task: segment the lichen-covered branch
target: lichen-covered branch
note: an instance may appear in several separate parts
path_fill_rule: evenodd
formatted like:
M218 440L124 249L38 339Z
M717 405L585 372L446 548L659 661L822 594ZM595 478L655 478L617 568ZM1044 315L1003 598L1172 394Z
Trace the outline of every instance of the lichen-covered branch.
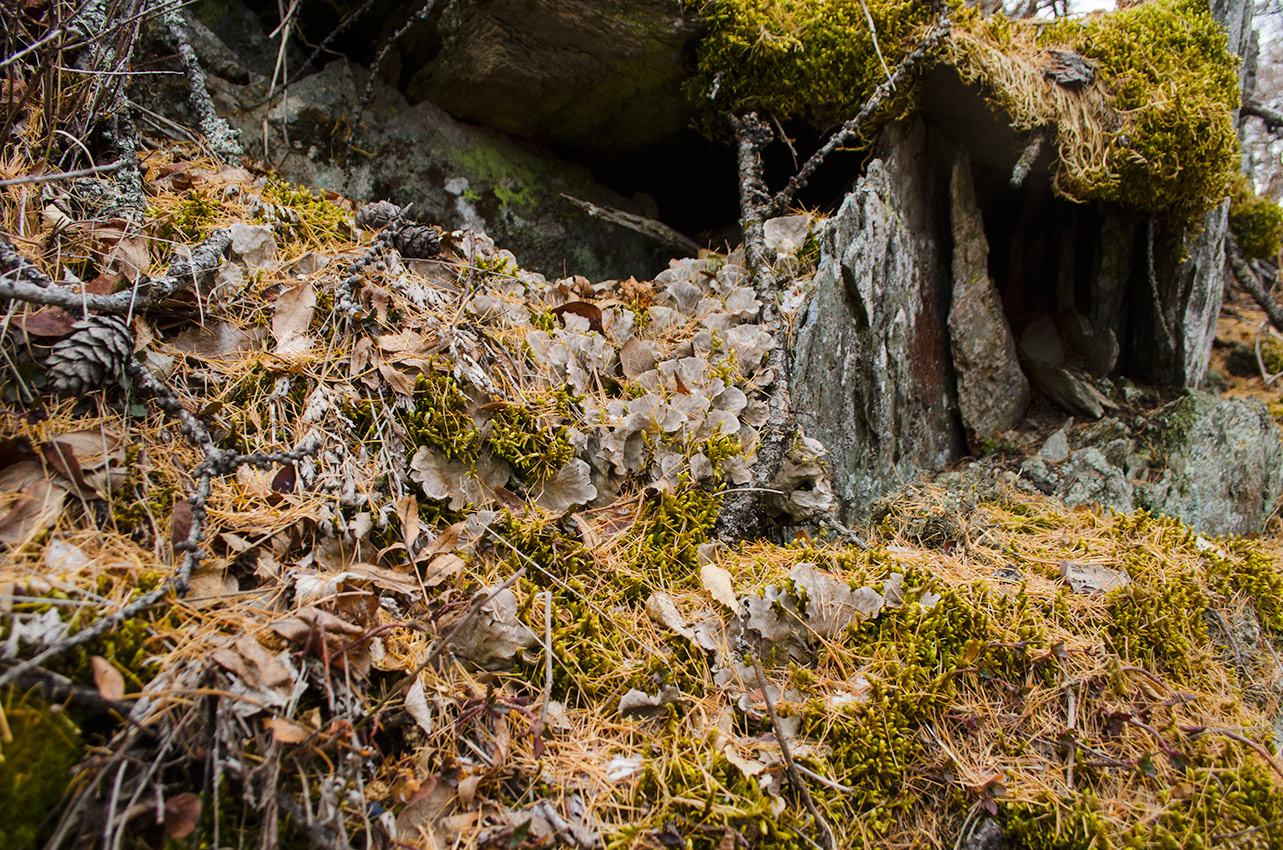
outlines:
M774 377L767 403L768 415L762 429L754 466L752 487L734 491L726 496L717 522L718 532L723 539L743 539L760 522L757 515L758 493L769 488L783 461L787 443L791 436L790 397L786 343L776 301L778 279L766 253L764 225L772 201L763 176L762 149L775 138L771 128L754 113L744 116L730 118L736 134L740 188L741 224L744 235L745 260L754 286L763 305L763 323L776 341L768 357L766 368Z
M946 4L942 6L939 16L917 47L902 60L888 78L878 85L856 115L830 136L823 146L813 154L775 197L770 209L772 214L781 214L786 210L828 156L840 147L860 138L867 129L871 121L899 89L908 85L916 74L933 59L938 48L951 31L950 7Z
M1260 277L1247 261L1232 235L1226 234L1226 256L1234 276L1241 287L1251 294L1267 315L1271 323L1276 329L1283 331L1283 307L1269 293L1263 285Z
M188 85L190 101L198 117L200 129L213 153L224 162L235 163L245 154L240 142L238 131L232 129L222 117L218 115L211 98L205 73L190 43L178 6L171 6L163 13L163 20L170 35L174 41L183 66Z
M1260 118L1271 132L1278 133L1283 132L1283 111L1269 106L1257 100L1248 99L1243 102L1241 109L1241 114Z
M170 266L165 277L143 280L133 289L107 295L95 295L56 285L7 241L0 239L0 299L16 299L35 304L60 307L76 315L86 310L99 313L130 314L140 312L192 286L206 282L219 266L231 242L230 230L218 230L193 250L191 258L175 260Z

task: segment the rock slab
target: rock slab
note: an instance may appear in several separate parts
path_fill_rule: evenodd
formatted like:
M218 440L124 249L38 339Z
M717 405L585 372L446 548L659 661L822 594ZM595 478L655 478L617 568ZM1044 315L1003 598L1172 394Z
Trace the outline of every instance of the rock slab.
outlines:
M928 159L928 134L917 119L888 127L873 163L820 234L821 258L812 293L799 318L792 355L792 404L801 414L808 435L818 438L830 452L828 461L841 521L852 524L866 517L873 501L899 484L941 469L959 455L961 444L942 295L948 292L949 270L941 258L944 235L931 204L947 185L948 176L922 166Z
M989 249L972 179L970 158L961 151L954 159L950 188L953 243L952 271L953 275L952 298L948 319L950 343L957 380L958 403L964 426L980 441L1008 430L1019 422L1030 402L1029 383L1019 365L1014 338L1003 309L1001 297L988 272Z

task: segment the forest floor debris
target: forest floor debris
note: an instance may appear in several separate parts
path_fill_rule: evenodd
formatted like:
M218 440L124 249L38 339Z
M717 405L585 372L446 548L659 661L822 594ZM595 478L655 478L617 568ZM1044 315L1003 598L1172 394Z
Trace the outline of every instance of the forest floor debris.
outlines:
M144 228L102 233L88 201L4 187L2 227L49 278L104 294L229 227L231 253L209 287L131 317L136 356L204 420L221 448L282 453L319 443L316 455L212 479L203 560L188 589L0 691L0 833L6 845L159 846L193 837L201 846L624 847L809 847L824 844L827 821L839 847L954 847L997 825L1023 847L1276 846L1283 841L1283 769L1274 755L1283 669L1274 648L1283 626L1283 576L1274 542L1205 538L1169 519L1067 508L1010 486L999 473L950 490L920 485L884 502L863 546L842 546L801 531L791 543L724 545L709 536L723 495L746 482L771 376L762 367L775 340L757 324L761 306L738 255L678 260L650 281L543 280L478 233L440 233L436 259L408 259L354 222L351 204L177 147L149 152L143 167L152 205ZM5 670L155 587L174 572L187 529L183 506L202 456L142 398L113 389L62 400L43 392L41 358L79 316L10 302L0 464L0 654ZM800 527L832 503L815 445L800 439L791 448L792 491L776 494L780 516ZM806 237L790 239L794 276L812 264ZM784 745L815 809L802 805ZM1111 576L1108 590L1062 577Z

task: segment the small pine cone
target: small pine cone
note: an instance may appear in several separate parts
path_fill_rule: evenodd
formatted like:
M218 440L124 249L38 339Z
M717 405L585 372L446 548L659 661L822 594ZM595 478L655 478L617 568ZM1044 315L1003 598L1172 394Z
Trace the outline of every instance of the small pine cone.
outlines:
M127 360L133 354L134 336L125 319L114 315L96 314L75 324L70 335L58 341L45 361L46 373L51 389L59 395L77 395L119 380L123 374Z
M355 218L356 224L360 227L371 230L380 230L386 227L402 213L401 207L385 200L363 204L359 209Z
M441 250L441 231L433 226L414 223L403 223L393 234L393 244L403 257L409 259L430 259L437 256Z

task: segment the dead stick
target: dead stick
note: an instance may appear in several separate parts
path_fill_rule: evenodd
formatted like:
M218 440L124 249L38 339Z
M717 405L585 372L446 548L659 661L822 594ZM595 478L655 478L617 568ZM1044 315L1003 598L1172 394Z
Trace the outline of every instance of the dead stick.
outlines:
M866 129L870 121L900 87L906 84L913 75L932 58L936 49L951 31L950 9L946 4L919 45L900 62L888 78L878 86L856 115L834 133L816 153L811 156L798 172L775 197L769 211L777 215L783 213L793 201L800 190L806 186L814 173L831 153L850 140L858 139Z
M1226 256L1235 277L1241 287L1251 294L1269 318L1273 326L1283 332L1283 308L1265 289L1258 274L1249 264L1233 236L1226 233Z
M812 799L808 788L803 781L793 759L787 739L782 730L773 701L770 695L765 675L759 660L753 656L752 661L775 734L780 745L782 757L792 782L802 798L804 804L824 831L825 846L831 849L836 847L835 835L830 825L820 812Z
M134 288L109 295L96 295L57 285L17 251L11 243L0 238L0 299L16 299L35 304L60 307L76 315L86 310L103 313L126 314L146 309L205 279L217 269L231 243L230 230L218 230L192 251L191 258L175 260L169 267L165 277L140 280Z
M1267 129L1275 133L1283 132L1283 111L1269 106L1259 101L1252 99L1248 99L1243 102L1241 109L1242 114L1259 118L1266 124Z

